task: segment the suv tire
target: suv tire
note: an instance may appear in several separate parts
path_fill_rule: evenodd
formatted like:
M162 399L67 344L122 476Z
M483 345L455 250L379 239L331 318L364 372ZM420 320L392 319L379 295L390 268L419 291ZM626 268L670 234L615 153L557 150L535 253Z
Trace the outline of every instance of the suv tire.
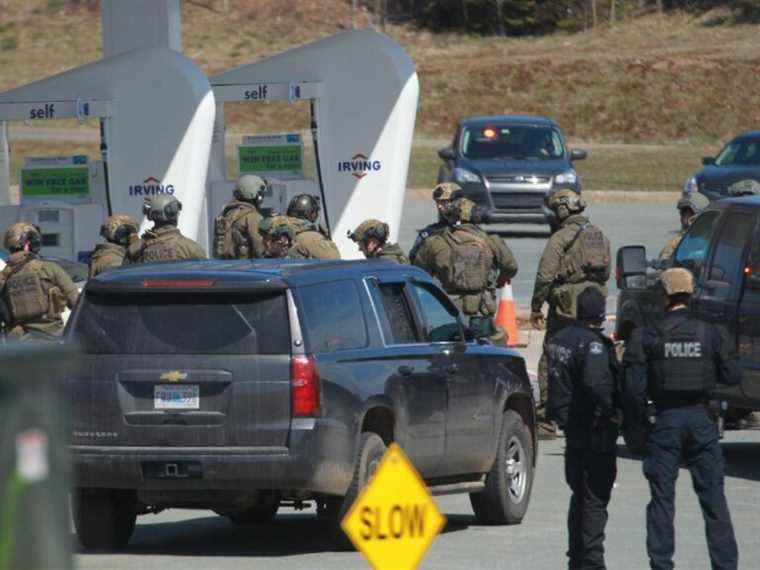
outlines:
M352 548L352 544L339 525L348 512L362 490L369 482L376 471L380 461L386 450L386 445L380 436L372 432L364 432L361 436L359 451L355 463L353 478L346 494L339 505L335 502L328 503L327 511L334 517L335 539L336 544L339 548L348 549Z
M505 525L520 524L527 511L534 476L532 439L530 431L520 415L516 411L509 410L504 413L497 448L496 458L492 467L486 478L486 487L482 492L470 493L470 501L477 520L482 524L495 525Z
M84 548L96 550L112 550L124 548L128 543L135 529L137 514L136 494L131 491L104 489L94 489L78 488L73 495L73 513L74 523L78 539Z

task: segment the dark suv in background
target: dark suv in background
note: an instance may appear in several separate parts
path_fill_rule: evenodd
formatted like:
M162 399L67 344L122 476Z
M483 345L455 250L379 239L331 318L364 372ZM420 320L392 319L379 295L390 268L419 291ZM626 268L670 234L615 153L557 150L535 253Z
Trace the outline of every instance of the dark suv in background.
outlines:
M421 269L378 261L330 262L203 261L132 266L89 280L65 333L82 348L83 367L64 383L72 408L72 456L76 477L74 520L79 540L88 548L118 548L128 543L138 515L173 507L211 509L237 523L262 523L272 520L281 504L299 507L316 502L319 515L338 521L374 471L387 445L395 441L403 447L434 494L469 493L475 514L482 523L519 524L528 509L536 455L534 403L524 360L515 350L495 347L474 337L445 293Z
M451 146L438 151L443 163L439 169L438 182L452 181L461 185L470 198L491 210L490 221L501 223L550 223L554 216L545 204L545 199L558 185L569 186L580 192L581 184L572 162L587 157L584 150L568 150L563 136L555 122L548 118L529 116L485 116L464 119L459 123Z
M694 192L700 192L704 194L712 201L740 193L760 193L760 131L749 131L733 139L714 157L704 157L702 160L704 167L688 179L685 184L683 190L684 195Z
M715 398L728 403L730 415L736 419L749 412L760 410L760 296L760 197L722 199L712 204L700 215L684 236L675 251L671 265L691 270L695 278L695 292L690 307L700 316L725 328L738 349L739 363L743 372L741 386L723 387L715 391ZM664 314L655 285L658 271L651 269L644 246L626 246L618 251L617 274L619 294L616 324L617 340L626 341L637 326L658 324Z

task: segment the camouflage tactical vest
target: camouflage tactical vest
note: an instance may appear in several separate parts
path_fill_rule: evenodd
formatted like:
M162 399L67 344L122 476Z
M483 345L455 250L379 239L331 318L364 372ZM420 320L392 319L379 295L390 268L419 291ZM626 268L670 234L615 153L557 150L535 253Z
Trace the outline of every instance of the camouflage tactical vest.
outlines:
M225 208L221 214L215 218L213 250L214 257L220 259L234 259L237 257L236 246L236 240L234 234L236 230L235 225L244 215L248 213L248 208L237 204L233 206Z
M489 283L489 275L493 265L494 255L486 240L474 233L462 228L456 228L450 232L446 232L446 240L451 247L450 262L444 277L447 282L443 284L445 289L450 292L477 292L486 289Z
M14 322L19 323L36 320L48 314L50 310L50 300L49 293L44 286L40 277L40 271L42 264L39 260L32 258L14 267L7 267L2 271L3 294Z
M605 284L609 277L611 260L610 243L599 227L586 222L580 228L573 239L565 248L565 255L562 271L562 278L569 283L580 283L586 281L591 281L601 284Z

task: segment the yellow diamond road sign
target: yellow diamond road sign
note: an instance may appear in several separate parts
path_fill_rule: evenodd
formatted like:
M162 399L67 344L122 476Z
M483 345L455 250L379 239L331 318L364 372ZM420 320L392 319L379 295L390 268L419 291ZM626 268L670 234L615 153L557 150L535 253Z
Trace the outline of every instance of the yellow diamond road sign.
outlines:
M376 570L410 570L416 568L435 537L445 525L445 518L439 511L422 479L399 445L392 443L382 458L374 476L358 497L342 521L341 526L358 550L362 552Z

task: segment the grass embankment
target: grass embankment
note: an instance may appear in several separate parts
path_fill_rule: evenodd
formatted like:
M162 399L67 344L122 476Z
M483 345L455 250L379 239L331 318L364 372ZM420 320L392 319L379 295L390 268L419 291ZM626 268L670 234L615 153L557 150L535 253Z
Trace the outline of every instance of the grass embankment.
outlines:
M700 158L737 133L760 125L760 107L754 104L755 93L760 92L760 45L756 40L760 25L731 24L719 10L700 17L679 13L660 17L655 14L586 33L562 34L540 38L487 38L454 34L435 34L406 25L390 26L385 31L404 46L418 66L421 92L409 185L425 187L434 182L438 165L432 140L449 140L459 117L480 114L513 113L543 114L555 119L570 139L593 142L573 145L590 149L589 160L577 163L587 188L611 190L678 190L686 177L698 167ZM209 75L348 28L350 23L349 3L341 0L240 0L229 3L229 13L222 13L223 2L206 1L211 10L189 2L182 2L183 50ZM98 10L62 7L62 2L47 0L5 0L0 16L0 91L97 59L100 55L100 23ZM225 108L231 131L266 132L308 128L305 106L287 109L277 104L237 105ZM47 146L35 145L34 154L49 154ZM357 23L365 26L371 19L363 12ZM76 144L53 152L72 153Z

